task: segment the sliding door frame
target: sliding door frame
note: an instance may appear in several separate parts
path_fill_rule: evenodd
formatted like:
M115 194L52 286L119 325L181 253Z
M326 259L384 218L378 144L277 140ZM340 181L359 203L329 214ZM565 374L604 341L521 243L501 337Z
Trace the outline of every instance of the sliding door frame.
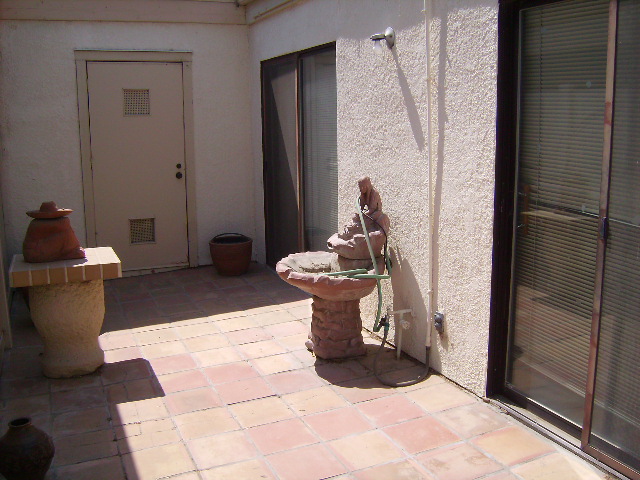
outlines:
M591 431L594 401L595 382L601 318L605 254L607 239L607 230L612 150L613 124L613 108L614 104L617 25L618 15L617 0L610 0L606 74L603 153L602 172L600 191L600 208L599 212L600 222L596 260L596 269L594 295L592 314L589 360L585 404L585 410L581 440L581 447L587 449L592 450L588 443Z
M487 383L487 397L503 396L519 404L580 440L580 449L632 479L640 480L640 473L594 447L589 442L592 424L599 341L605 257L607 238L610 175L614 121L618 7L619 0L609 0L609 8L605 97L603 122L604 138L600 195L599 220L600 224L596 257L596 270L590 338L588 373L583 424L580 431L533 401L505 387L506 377L512 295L512 261L514 254L514 216L516 212L515 191L517 176L518 140L518 126L516 121L519 117L520 12L524 9L563 0L501 0L498 17L497 139L495 181L494 232L490 334Z

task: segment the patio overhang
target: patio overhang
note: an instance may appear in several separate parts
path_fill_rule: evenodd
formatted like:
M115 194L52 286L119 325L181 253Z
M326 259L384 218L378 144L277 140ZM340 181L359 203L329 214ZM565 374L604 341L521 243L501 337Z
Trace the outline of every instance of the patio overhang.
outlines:
M44 2L37 0L2 0L0 14L0 20L64 21L121 22L179 23L245 25L245 8L232 0L224 1L168 0L163 1L151 0L52 0Z

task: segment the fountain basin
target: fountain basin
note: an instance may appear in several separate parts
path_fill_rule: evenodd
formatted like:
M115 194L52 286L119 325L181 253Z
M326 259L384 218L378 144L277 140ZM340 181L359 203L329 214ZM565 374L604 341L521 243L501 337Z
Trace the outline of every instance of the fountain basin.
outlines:
M292 254L282 259L276 266L276 271L282 279L308 293L326 300L335 301L341 301L358 300L370 294L376 286L376 279L359 279L342 276L335 276L325 275L328 273L362 268L366 268L370 274L375 273L370 259L362 260L353 260L340 257L335 253L319 251L321 252L305 252ZM379 272L384 272L384 257L377 258Z

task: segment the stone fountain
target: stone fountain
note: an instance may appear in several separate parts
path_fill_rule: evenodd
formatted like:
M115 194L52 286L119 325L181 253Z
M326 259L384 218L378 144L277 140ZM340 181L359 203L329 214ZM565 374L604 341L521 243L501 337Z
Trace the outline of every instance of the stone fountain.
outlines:
M384 273L385 263L382 252L389 229L389 218L383 213L380 196L367 176L357 182L360 192L359 204L362 212L372 249L376 258L377 272L372 262L359 214L357 212L341 233L337 233L328 239L329 252L310 252L296 253L283 258L276 266L276 271L283 280L313 295L311 331L306 345L316 356L326 359L348 358L366 354L362 333L362 324L359 305L360 299L370 294L376 286L376 280L372 278L355 278L339 273L364 268L369 274Z

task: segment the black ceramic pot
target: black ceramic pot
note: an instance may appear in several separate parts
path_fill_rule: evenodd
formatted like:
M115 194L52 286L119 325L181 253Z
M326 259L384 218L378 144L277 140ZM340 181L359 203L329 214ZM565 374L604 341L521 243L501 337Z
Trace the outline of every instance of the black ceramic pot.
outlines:
M9 421L9 430L0 440L0 473L8 480L43 480L51 464L55 450L51 437L41 430L31 424L31 420L25 417Z

